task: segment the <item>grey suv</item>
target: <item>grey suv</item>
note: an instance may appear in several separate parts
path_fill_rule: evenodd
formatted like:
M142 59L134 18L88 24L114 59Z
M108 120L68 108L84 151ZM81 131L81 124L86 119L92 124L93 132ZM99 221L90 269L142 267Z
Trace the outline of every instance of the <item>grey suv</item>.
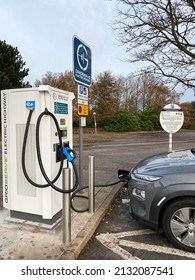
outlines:
M188 251L195 252L195 149L183 150L156 155L145 159L132 169L128 177L128 187L130 198L130 213L141 222L156 230L162 228L166 236L175 247ZM127 177L127 173L122 175Z

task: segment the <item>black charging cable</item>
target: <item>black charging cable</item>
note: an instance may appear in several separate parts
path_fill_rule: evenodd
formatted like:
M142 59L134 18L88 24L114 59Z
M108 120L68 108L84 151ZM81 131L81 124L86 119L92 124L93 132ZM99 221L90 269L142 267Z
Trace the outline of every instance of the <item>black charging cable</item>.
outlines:
M81 188L79 188L71 194L71 207L75 212L79 212L80 213L85 212L89 210L89 207L88 207L84 209L76 209L73 203L74 203L74 198L80 198L88 200L89 199L88 196L83 195L81 194L77 194L80 192L88 188L89 188L89 186L85 186ZM123 181L125 180L121 179L117 181L109 184L104 184L96 185L93 187L108 187L116 185L122 182L125 182Z
M64 190L53 184L57 181L61 174L63 169L64 156L63 151L63 146L60 129L58 122L55 116L55 115L50 112L49 112L47 108L44 109L46 110L42 112L39 116L37 120L36 127L36 145L37 157L41 172L43 176L47 183L45 184L39 184L35 182L30 178L26 169L25 159L26 153L26 148L28 136L29 129L32 116L33 110L30 110L28 116L26 125L25 130L23 143L22 150L22 167L25 178L27 179L29 183L36 187L40 188L44 188L50 186L55 190L61 193L71 193L75 191L78 187L78 174L77 169L73 161L70 163L72 164L75 176L75 182L74 187L68 190ZM50 116L53 120L55 124L57 131L59 141L60 155L60 164L59 169L55 178L52 180L49 179L43 165L40 149L40 143L39 138L40 126L42 119L45 116Z
M36 141L36 147L37 157L40 169L43 176L47 183L45 184L39 184L35 182L30 178L26 169L25 159L26 155L26 148L29 130L32 114L34 110L32 108L29 112L25 129L23 144L22 149L22 167L24 175L28 182L34 186L40 188L44 188L50 186L55 190L61 193L71 193L71 207L74 211L79 212L85 212L89 210L89 208L83 209L76 209L73 204L75 198L89 199L88 196L83 195L78 193L88 188L88 186L84 186L83 188L78 188L79 182L79 178L77 168L73 160L69 162L71 162L75 176L75 182L73 188L68 190L64 190L58 187L54 183L57 181L61 174L63 169L64 155L63 150L63 146L60 129L58 122L54 114L53 114L46 108L38 117L36 125L36 135L35 133ZM53 180L50 180L44 168L41 155L40 146L40 139L39 135L40 133L40 127L43 116L50 116L53 120L55 124L57 131L59 143L60 155L60 165L57 174ZM105 184L95 185L95 187L106 187L113 186L120 183L125 181L121 179L117 181L109 184ZM74 151L70 149L70 151Z

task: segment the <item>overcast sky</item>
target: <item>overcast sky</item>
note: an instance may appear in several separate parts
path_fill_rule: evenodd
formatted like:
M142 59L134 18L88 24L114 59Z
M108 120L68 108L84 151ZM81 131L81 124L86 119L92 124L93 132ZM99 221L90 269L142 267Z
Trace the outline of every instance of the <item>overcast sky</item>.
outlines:
M77 36L90 46L92 53L92 69L93 77L103 71L110 70L116 75L126 75L138 69L138 65L132 64L125 61L128 57L124 47L120 46L117 37L116 31L112 30L111 26L116 18L117 12L117 0L5 0L0 0L0 40L5 40L14 47L18 47L23 59L26 63L26 67L29 68L29 75L27 79L33 86L36 79L41 79L48 71L55 72L63 72L66 70L72 70L72 39L75 34ZM190 101L195 98L189 92L186 99ZM187 100L183 97L181 101Z

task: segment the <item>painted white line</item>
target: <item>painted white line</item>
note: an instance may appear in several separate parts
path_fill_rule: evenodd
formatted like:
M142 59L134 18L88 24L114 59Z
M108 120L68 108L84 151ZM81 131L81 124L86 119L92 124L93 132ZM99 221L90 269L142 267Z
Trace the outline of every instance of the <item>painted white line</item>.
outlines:
M109 249L113 252L121 257L122 259L127 260L137 260L140 258L135 257L127 251L122 248L117 244L118 242L117 238L116 238L111 234L107 233L109 234L101 234L97 236L96 235L97 240L101 242L105 247Z
M127 237L136 236L147 234L147 235L150 234L156 234L156 232L149 229L145 229L143 230L127 231L127 232L111 233L111 234L117 238Z
M161 246L153 245L148 244L144 243L137 242L125 240L120 240L119 242L119 246L123 246L132 248L140 250L145 250L145 251L161 253L165 254L169 254L183 257L187 257L190 258L195 259L195 254L193 253L183 251L178 249Z
M124 249L119 246L122 246L127 247L139 250L144 250L150 252L155 252L165 254L169 254L182 257L187 257L193 259L195 259L195 254L193 253L183 251L175 248L171 248L162 246L152 245L140 242L131 241L122 239L120 238L127 237L155 234L157 232L147 229L144 230L128 231L129 232L111 233L101 234L97 236L96 235L97 240L103 244L104 246L112 251L123 259L127 260L131 260L140 259L134 256Z

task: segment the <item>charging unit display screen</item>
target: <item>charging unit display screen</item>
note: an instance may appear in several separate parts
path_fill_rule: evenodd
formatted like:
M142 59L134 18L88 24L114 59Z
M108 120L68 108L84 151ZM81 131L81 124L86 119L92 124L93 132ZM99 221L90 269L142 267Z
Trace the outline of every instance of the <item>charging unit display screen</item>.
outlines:
M66 138L67 136L67 129L65 128L60 130L61 134L62 139L63 138Z

